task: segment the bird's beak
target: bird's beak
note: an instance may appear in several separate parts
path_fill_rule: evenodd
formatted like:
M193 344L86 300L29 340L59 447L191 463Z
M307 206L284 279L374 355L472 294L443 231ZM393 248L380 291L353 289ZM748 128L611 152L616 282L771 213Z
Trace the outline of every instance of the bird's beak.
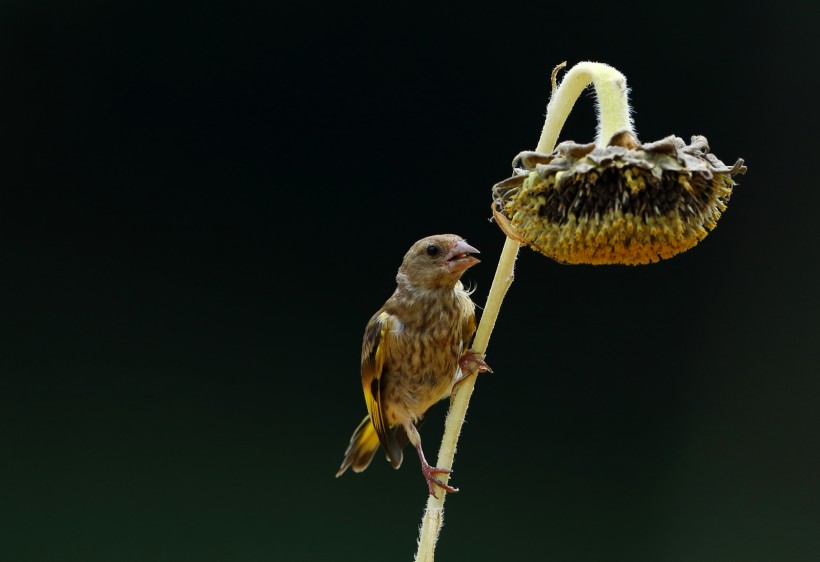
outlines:
M448 269L451 273L462 272L481 261L470 254L481 253L477 249L469 245L464 240L460 240L450 251L445 258L445 263Z

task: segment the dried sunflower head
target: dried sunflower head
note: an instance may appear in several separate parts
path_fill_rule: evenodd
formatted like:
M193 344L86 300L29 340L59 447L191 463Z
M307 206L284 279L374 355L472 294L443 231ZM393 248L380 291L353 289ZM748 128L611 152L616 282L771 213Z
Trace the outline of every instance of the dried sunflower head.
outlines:
M494 206L499 223L508 234L547 256L564 263L611 264L645 264L671 257L694 246L712 230L725 209L735 183L731 176L747 171L741 158L732 166L726 166L711 153L705 137L695 135L687 146L681 138L671 136L657 142L640 145L629 132L615 135L606 148L596 148L594 144L581 145L570 141L559 144L551 154L524 151L515 158L523 167L515 170L515 175L493 186Z

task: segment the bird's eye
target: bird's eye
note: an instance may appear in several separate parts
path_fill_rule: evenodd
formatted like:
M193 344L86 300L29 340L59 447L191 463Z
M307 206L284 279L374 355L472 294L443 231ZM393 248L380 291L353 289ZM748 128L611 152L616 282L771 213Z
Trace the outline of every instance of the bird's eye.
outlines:
M439 252L439 248L435 245L429 245L426 249L426 251L427 255L432 257L436 256Z

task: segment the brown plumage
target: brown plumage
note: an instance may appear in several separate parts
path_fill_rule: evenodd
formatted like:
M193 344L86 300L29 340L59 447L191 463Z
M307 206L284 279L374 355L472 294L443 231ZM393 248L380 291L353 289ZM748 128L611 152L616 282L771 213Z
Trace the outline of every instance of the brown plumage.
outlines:
M406 254L396 277L397 289L367 324L363 341L361 361L362 382L368 413L352 436L337 477L351 467L356 473L366 469L381 444L394 468L401 466L404 446L409 442L417 449L430 494L434 494L436 485L449 492L457 490L442 483L435 475L451 471L430 466L422 451L418 426L431 406L450 395L461 374L489 370L482 358L467 348L476 329L475 306L460 280L464 271L480 261L470 254L479 253L459 236L448 234L427 237L415 243Z

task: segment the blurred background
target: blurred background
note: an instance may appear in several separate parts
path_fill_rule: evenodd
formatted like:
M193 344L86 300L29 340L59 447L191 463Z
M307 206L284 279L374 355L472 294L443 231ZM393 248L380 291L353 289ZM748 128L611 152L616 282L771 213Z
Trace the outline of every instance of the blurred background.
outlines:
M742 156L749 167L717 229L696 248L665 262L643 267L561 266L525 248L487 353L495 374L480 376L459 446L452 482L462 491L448 499L439 560L682 561L810 561L820 553L820 454L817 191L810 169L816 158L817 90L816 59L813 3L783 2L773 6L574 4L451 6L316 4L284 7L278 2L70 2L4 0L0 6L0 295L0 559L7 561L192 561L411 560L427 492L413 453L397 472L379 454L367 472L334 477L351 433L365 413L359 378L360 339L367 319L393 291L395 271L411 242L431 233L456 232L482 251L483 262L465 276L483 305L504 239L490 217L490 187L510 175L513 156L536 145L549 93L550 70L561 61L599 60L613 65L628 77L640 140L703 134L726 164ZM587 142L594 138L594 97L581 98L560 139ZM429 459L436 458L447 403L434 410L422 433Z

